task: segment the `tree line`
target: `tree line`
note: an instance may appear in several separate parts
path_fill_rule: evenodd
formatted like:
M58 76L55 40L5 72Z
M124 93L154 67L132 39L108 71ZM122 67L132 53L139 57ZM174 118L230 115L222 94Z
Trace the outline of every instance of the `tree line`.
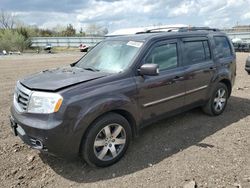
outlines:
M81 28L78 32L71 23L65 26L58 25L51 29L46 29L40 28L36 26L30 26L25 24L18 19L15 15L8 12L1 11L0 14L0 51L4 50L8 51L12 51L16 50L21 51L31 47L31 42L30 38L33 37L73 37L96 36L103 36L108 33L108 29L102 26L95 24L89 24L85 29Z

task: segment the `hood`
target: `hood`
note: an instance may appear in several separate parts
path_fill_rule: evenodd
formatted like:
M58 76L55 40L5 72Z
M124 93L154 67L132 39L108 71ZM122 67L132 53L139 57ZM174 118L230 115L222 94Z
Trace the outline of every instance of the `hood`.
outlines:
M58 68L56 69L46 70L39 73L28 76L21 80L20 81L22 84L30 89L37 90L55 91L66 87L84 82L86 82L100 78L108 75L107 73L99 72L95 72L75 67L71 67L70 66L66 67Z

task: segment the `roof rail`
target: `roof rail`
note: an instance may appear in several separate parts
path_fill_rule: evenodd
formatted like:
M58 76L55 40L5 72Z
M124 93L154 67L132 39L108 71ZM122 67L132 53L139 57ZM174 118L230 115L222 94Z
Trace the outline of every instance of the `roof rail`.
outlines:
M179 29L179 32L196 31L215 31L213 32L217 31L221 31L220 30L216 28L202 27L183 27Z
M138 34L148 33L161 32L170 32L175 31L180 32L197 31L212 31L217 32L215 31L220 31L219 29L206 27L161 27L159 28L155 28L140 32L135 33Z
M159 32L170 32L174 30L179 31L179 29L183 28L185 27L158 27L160 28L156 28L145 30L146 31L137 32L136 34L150 33Z

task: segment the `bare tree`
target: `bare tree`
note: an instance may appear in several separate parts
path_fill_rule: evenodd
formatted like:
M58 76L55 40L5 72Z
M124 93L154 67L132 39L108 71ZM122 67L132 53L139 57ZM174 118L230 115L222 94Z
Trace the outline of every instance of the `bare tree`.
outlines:
M0 15L0 28L7 29L13 29L15 26L17 22L16 17L15 18L14 14L1 10Z
M96 36L97 35L101 35L101 36L106 34L108 33L108 29L102 26L98 25L94 23L93 24L89 24L87 27L86 32L88 35Z

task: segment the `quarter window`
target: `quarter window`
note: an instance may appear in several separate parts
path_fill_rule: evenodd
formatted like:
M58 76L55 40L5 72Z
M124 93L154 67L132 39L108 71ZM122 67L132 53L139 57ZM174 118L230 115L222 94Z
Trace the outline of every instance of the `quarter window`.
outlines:
M211 59L211 55L209 46L208 41L187 41L189 42L184 42L184 65L190 65L198 63Z
M217 51L218 51L219 55L220 58L224 58L231 57L232 53L231 48L229 42L227 38L223 36L218 36L214 37L215 42Z
M148 64L154 63L152 64L157 64L159 65L159 69L162 70L169 69L177 67L177 44L175 43L170 43L172 44L161 45L163 46L158 46L153 49L150 54L146 60L146 63Z

